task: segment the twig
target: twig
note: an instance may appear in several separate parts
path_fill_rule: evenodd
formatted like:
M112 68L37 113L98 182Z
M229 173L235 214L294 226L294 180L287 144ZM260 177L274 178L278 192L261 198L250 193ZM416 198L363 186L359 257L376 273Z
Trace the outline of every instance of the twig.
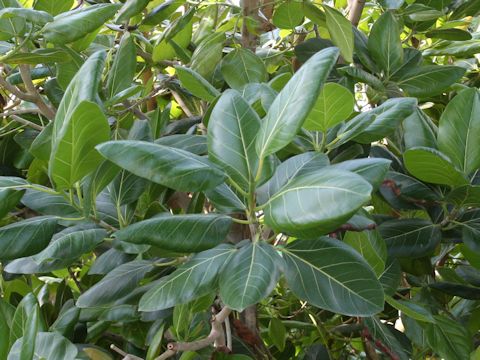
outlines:
M133 112L139 119L146 120L150 120L147 115L146 115L139 109L135 106L128 100L124 100L123 102L124 106Z
M26 109L12 110L14 111L0 113L0 117L8 117L14 115L18 115L34 113L39 113L40 111L40 110L36 108L31 108L33 109Z
M20 117L16 115L9 115L9 118L16 122L33 128L42 132L43 128L42 126L29 121Z
M35 97L29 94L25 93L21 91L15 86L11 84L7 81L1 76L0 77L0 86L7 90L9 92L16 96L16 97L25 101L31 102L35 102Z
M143 360L143 359L134 355L126 353L124 351L113 344L111 344L110 347L112 350L123 356L123 359L121 360Z
M232 337L231 326L230 322L229 317L226 317L225 322L226 340L226 345L229 350L232 351Z
M33 96L33 101L38 107L44 116L45 115L49 120L53 120L55 117L55 111L48 105L45 102L38 92L32 80L30 72L30 66L24 64L19 66L20 74L24 83L26 88L29 95Z
M193 113L192 113L178 93L174 91L171 91L172 94L175 100L179 105L185 114L189 117L193 117Z

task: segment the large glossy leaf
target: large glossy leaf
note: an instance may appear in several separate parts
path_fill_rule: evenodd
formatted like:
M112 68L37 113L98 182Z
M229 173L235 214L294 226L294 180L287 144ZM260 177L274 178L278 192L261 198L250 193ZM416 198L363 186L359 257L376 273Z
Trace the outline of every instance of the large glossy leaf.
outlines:
M57 189L68 189L76 182L80 180L94 170L101 163L102 158L95 149L96 145L109 140L110 136L110 128L107 119L99 106L95 103L88 101L83 101L76 107L71 116L71 119L65 122L64 125L56 137L56 142L52 150L49 166L49 172L52 179L56 185Z
M37 334L34 353L33 360L41 360L45 359L52 360L75 360L77 356L78 352L77 348L68 340L56 332L41 332ZM23 343L22 339L19 339L13 346L10 352L7 360L21 360L20 353Z
M289 182L297 176L309 173L314 172L329 165L329 159L325 154L317 152L307 152L302 154L291 157L278 166L274 174L267 182L257 189L257 197L260 203L266 203L270 197L271 197Z
M147 6L150 1L151 0L127 0L120 10L115 20L117 24L119 24L123 22L127 22L130 18L138 14Z
M261 126L256 143L256 149L260 158L264 158L269 155L281 149L291 142L302 125L305 119L314 105L322 86L338 57L338 49L334 48L328 48L319 52L310 58L290 80L274 100Z
M106 158L121 167L136 175L147 179L153 182L181 191L199 191L214 187L224 181L225 175L217 168L206 159L183 150L156 144L141 141L127 140L121 141L112 141L101 144L97 146L98 151Z
M77 218L81 216L80 212L65 199L65 197L60 194L53 194L48 192L30 189L26 191L26 192L21 201L27 207L43 215L51 215L65 217Z
M403 64L403 55L404 55L400 38L401 31L400 26L393 12L387 11L374 23L368 41L368 49L373 59L383 71L388 78L395 70Z
M42 33L47 41L60 44L70 43L83 37L92 32L104 24L108 19L112 18L119 8L119 4L99 4L66 12L56 16L53 22L48 23L43 29Z
M155 286L146 293L142 298L139 306L141 311L153 311L170 308L179 304L183 304L214 291L217 286L217 280L220 270L227 261L236 251L232 245L222 244L214 248L194 255L188 262L183 264L172 273L164 278Z
M281 259L274 248L270 245L263 242L249 243L240 248L228 261L222 271L219 278L220 296L225 305L237 311L242 311L249 306L255 304L269 295L277 283L279 278L281 266Z
M21 344L19 359L22 360L29 360L33 359L38 328L39 311L39 307L34 307L32 312L28 314L26 323L25 324L25 329L24 334L22 338L22 346Z
M201 135L179 134L173 134L175 135L164 136L156 140L155 139L155 143L162 145L168 146L181 149L193 153L197 155L204 155L208 153L207 140L207 136Z
M425 333L427 341L431 348L443 358L451 360L459 360L468 359L472 348L471 341L471 337L466 328L456 321L440 315L434 315L435 323L427 324Z
M323 237L315 240L296 240L281 250L286 263L285 275L288 285L297 297L323 309L352 316L368 316L379 312L383 309L384 297L382 288L374 272L356 251L337 240Z
M57 223L57 219L52 217L44 217L40 216L10 224L0 228L0 259L5 260L14 259L35 254L42 250L47 246L55 231Z
M64 134L74 111L79 104L83 101L87 101L96 102L106 55L104 51L99 51L90 56L87 60L81 67L70 82L59 106L56 115L52 135L52 150L56 147L62 134Z
M467 184L468 182L464 176L443 153L433 149L422 147L414 147L404 153L404 162L408 171L417 178L423 181L431 183L449 185L453 187Z
M332 42L338 47L343 58L348 62L353 62L354 37L351 22L346 18L337 10L333 8L326 5L322 5L325 11L326 17L326 23Z
M67 264L86 253L91 251L102 242L105 237L107 237L107 232L102 229L90 229L86 230L69 233L55 240L41 252L33 256L33 258L36 262L41 263L56 261L60 261Z
M111 304L120 298L126 295L138 286L138 283L143 279L146 274L154 268L152 261L142 260L136 260L121 265L114 269L109 273L98 283L91 287L78 298L76 305L81 308L91 307L106 306Z
M462 77L465 72L464 68L456 66L425 65L425 66L416 67L403 74L397 82L398 86L402 88L409 96L422 97L429 97L439 94Z
M203 100L208 101L213 101L221 93L198 73L189 68L181 66L176 66L175 69L178 77L183 87L190 91L193 95L198 97Z
M371 185L359 175L347 171L337 170L329 168L296 177L272 196L266 204L264 210L266 223L275 230L292 234L308 236L323 234L335 230L347 220L363 205L369 200L372 189Z
M268 74L265 65L261 59L248 49L239 48L230 52L228 55L223 58L221 65L221 71L224 78L227 83L231 88L241 90L247 83L261 83L268 80Z
M154 245L160 248L180 252L196 252L205 250L213 247L224 241L229 231L232 221L229 216L211 214L207 215L199 214L200 215L193 214L189 215L176 215L172 216L168 215L160 216L133 224L115 233L115 237L119 240L137 244L145 244Z
M315 130L325 132L342 121L346 120L353 110L354 104L354 98L352 93L344 87L335 83L327 83L323 88L315 104L305 121L304 127L309 130Z
M357 174L361 176L366 180L372 185L374 189L378 188L383 181L387 173L391 163L391 161L386 159L374 158L366 158L362 159L357 159L344 161L340 163L331 165L330 169L337 169L349 171Z
M366 231L358 232L348 231L343 238L344 242L348 244L360 253L362 256L372 268L379 277L384 272L387 255L387 249L384 241L377 230L372 230L370 231Z
M225 34L222 32L218 32L212 34L201 42L192 55L191 66L192 70L197 72L208 81L210 80L217 65L221 61L222 55L223 45L225 38Z
M256 136L260 127L260 120L257 114L248 104L236 90L228 90L222 94L216 104L210 116L208 127L208 141L209 159L223 168L233 181L247 191L254 180L258 166L258 156L255 149L255 142Z
M412 257L416 258L432 254L435 248L439 243L441 239L441 233L439 225L433 223L428 220L411 218L413 219L399 219L386 221L380 224L379 230L387 245L389 255L396 257Z
M113 96L130 87L134 78L137 64L136 59L136 51L135 44L131 35L127 31L121 40L113 62L109 71L107 81L107 92L108 98L112 98Z
M438 149L448 156L456 167L460 168L466 175L480 167L480 147L477 145L480 138L480 118L476 115L480 113L480 94L477 89L473 88L461 92L450 101L444 111L441 117L438 132Z

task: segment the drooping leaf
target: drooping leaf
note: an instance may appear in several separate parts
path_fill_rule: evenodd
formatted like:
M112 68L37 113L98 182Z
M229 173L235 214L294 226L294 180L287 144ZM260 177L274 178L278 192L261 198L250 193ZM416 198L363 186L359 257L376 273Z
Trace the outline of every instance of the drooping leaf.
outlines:
M441 117L438 132L438 144L439 150L449 157L454 165L463 171L467 175L480 167L480 149L478 145L478 140L480 137L480 120L477 115L480 111L480 93L474 88L472 88L461 92L451 100L445 109Z
M193 95L198 97L203 100L208 101L213 101L221 93L198 73L189 68L181 66L176 66L175 69L178 77L181 82L183 87L190 91Z
M325 132L342 121L346 120L353 110L354 104L354 98L351 92L341 85L334 83L327 83L323 88L314 106L304 122L304 127L309 130L315 130Z
M230 228L232 221L229 216L209 214L210 215L202 215L188 214L190 215L159 216L133 224L115 233L115 237L119 240L137 244L147 244L156 246L160 248L180 252L196 252L205 250L214 247L224 240Z
M457 66L452 66L426 65L424 66L416 67L403 74L397 81L398 86L402 88L409 96L422 97L429 97L439 94L462 77L465 72L465 69Z
M427 220L412 218L414 219L397 219L384 222L379 226L379 230L387 245L389 255L396 257L409 257L418 258L423 256L430 255L441 240L441 234L439 226Z
M277 283L279 278L279 274L281 267L281 259L272 246L263 242L249 243L240 248L228 261L224 266L219 279L220 296L225 305L237 311L242 311L249 306L255 304L269 295Z
M0 228L0 257L3 261L31 255L38 253L47 246L55 231L57 223L57 218L38 216L32 218L7 225Z
M260 120L257 114L240 95L236 90L227 90L222 95L215 105L210 116L208 127L208 139L209 159L223 168L232 180L246 191L253 182L257 171L259 160L255 148L255 142L256 136L260 127Z
M458 170L447 156L437 150L423 147L414 147L404 153L404 162L408 171L417 178L423 181L436 184L442 184L452 186L452 187L464 185L468 182L462 173Z
M326 168L321 170L296 177L282 188L269 199L264 208L265 222L275 230L292 234L307 236L323 234L335 230L346 221L364 204L369 200L372 187L368 182L358 175L347 171L330 169Z
M48 23L43 29L42 34L47 41L58 44L63 44L70 43L82 38L95 30L104 24L108 20L114 16L120 6L119 4L99 4L66 12L56 16L53 22Z
M239 48L232 51L222 59L221 70L223 77L229 86L234 89L241 90L247 83L260 83L268 81L268 74L265 66L261 59L248 49Z
M293 139L314 105L322 86L338 57L338 49L334 48L329 48L319 52L310 58L290 80L275 99L262 123L256 142L256 147L257 153L261 159L283 148Z
M186 303L213 291L217 285L218 272L228 260L236 251L233 246L226 244L222 244L214 248L200 253L194 256L187 262L179 267L172 273L164 278L155 286L142 296L139 307L141 311L153 311L170 308L176 305Z
M101 163L102 158L95 149L96 145L109 140L110 136L110 128L107 120L100 107L95 103L88 101L83 101L76 107L71 116L71 119L66 122L56 137L56 141L53 147L49 165L49 172L52 179L55 182L57 189L67 189L94 170Z
M313 305L330 311L353 316L368 316L379 312L383 309L384 297L382 288L374 272L358 253L348 246L336 240L324 237L313 240L296 240L281 250L286 263L285 275L289 288L301 299L307 301Z
M398 310L402 312L402 314L409 316L413 319L418 320L424 322L428 322L432 323L435 322L434 318L431 312L423 306L412 301L403 300L399 300L395 299L390 296L386 296L386 301L392 306Z
M181 191L199 191L214 187L224 181L226 175L207 160L199 156L193 154L186 151L165 146L141 141L127 140L122 141L111 141L98 145L97 149L103 156L117 165L127 170L136 175L147 179L153 182Z
M52 48L50 49L36 49L31 52L27 53L18 53L10 56L4 61L10 64L30 64L28 65L47 64L62 63L67 62L71 60L69 54L65 51L59 48Z
M148 272L152 270L154 266L151 261L143 260L137 260L120 265L111 271L98 283L91 287L78 298L76 305L81 308L106 306L111 304L118 299L126 295L139 285L138 284Z
M354 37L351 22L346 18L337 10L327 5L322 5L325 11L326 17L326 23L332 42L338 47L343 58L348 62L353 62Z

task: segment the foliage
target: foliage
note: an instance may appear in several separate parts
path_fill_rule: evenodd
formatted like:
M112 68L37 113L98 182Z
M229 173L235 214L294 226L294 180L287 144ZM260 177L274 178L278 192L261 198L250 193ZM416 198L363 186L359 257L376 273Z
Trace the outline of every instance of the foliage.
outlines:
M243 1L243 8L232 2L169 0L84 1L62 0L0 0L0 327L0 359L113 359L119 354L125 359L359 359L479 358L480 323L480 97L479 87L480 9L479 0L380 0L362 5L358 1L282 0L270 2ZM356 8L361 14L358 28L353 25Z

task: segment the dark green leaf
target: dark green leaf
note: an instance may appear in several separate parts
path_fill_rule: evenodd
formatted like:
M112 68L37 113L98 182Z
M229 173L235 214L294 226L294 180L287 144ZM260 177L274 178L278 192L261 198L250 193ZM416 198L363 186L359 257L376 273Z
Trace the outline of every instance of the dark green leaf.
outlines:
M119 24L124 22L128 22L129 19L134 16L142 12L143 9L147 6L150 1L151 0L127 0L120 10L115 20L116 23Z
M136 46L130 33L126 33L121 40L115 57L108 74L107 83L107 90L108 98L111 98L131 86L136 70L137 61L136 60Z
M229 86L234 89L241 90L247 83L260 83L268 81L268 74L264 64L261 59L252 52L246 49L239 48L232 51L226 56L223 59L221 65L221 70L223 77Z
M325 11L326 17L326 23L332 42L338 47L343 58L348 62L353 62L354 37L351 22L346 18L337 10L333 8L326 5L322 5Z
M183 87L190 91L193 95L203 100L208 101L213 101L221 93L198 73L189 68L181 66L175 66L176 73Z
M373 230L369 231L363 231L361 232L347 231L343 239L344 242L354 248L357 252L361 254L364 259L368 263L378 276L381 276L385 268L385 264L387 256L387 248L385 242L382 238L377 230Z
M440 315L435 315L435 323L427 325L425 333L427 338L427 342L435 352L445 359L458 360L469 359L472 346L471 344L470 335L465 327L456 321Z
M435 38L447 40L458 41L463 41L472 39L472 35L467 31L459 29L453 28L449 29L435 29L427 32L425 35L430 38Z
M379 312L383 309L384 297L382 288L374 272L358 253L338 240L323 237L315 240L297 240L281 250L286 263L285 275L289 288L301 299L307 301L313 305L327 310L353 316L368 316Z
M136 175L147 179L153 182L181 191L199 191L211 188L223 182L225 178L224 174L217 168L207 160L203 158L183 150L156 144L140 141L125 140L107 142L97 146L97 150L106 158L121 167Z
M75 346L69 341L59 334L54 332L53 333L41 332L37 334L35 345L35 354L32 360L41 360L45 359L52 360L75 360L78 352ZM20 360L20 353L23 343L22 339L19 339L13 346L7 360Z

